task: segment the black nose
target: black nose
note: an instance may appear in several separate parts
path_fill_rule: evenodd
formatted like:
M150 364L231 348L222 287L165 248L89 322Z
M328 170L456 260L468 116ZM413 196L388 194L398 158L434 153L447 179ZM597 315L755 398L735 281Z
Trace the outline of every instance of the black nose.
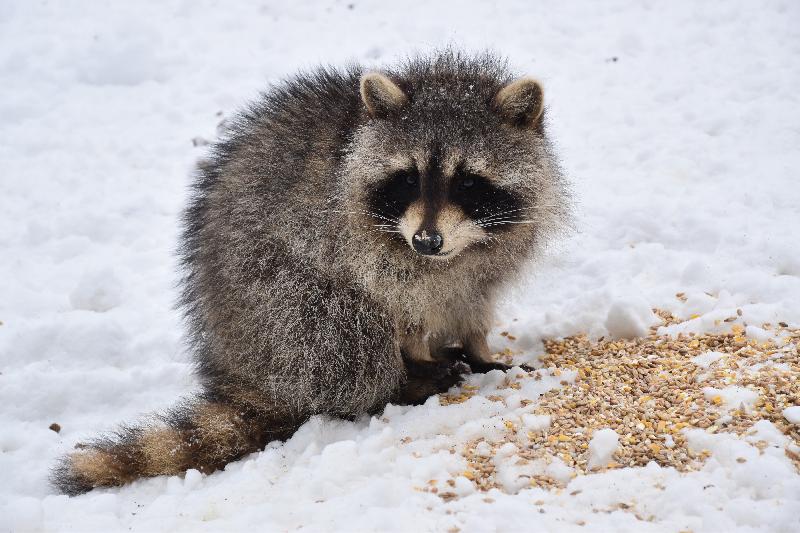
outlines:
M413 248L419 253L425 255L432 255L437 253L442 249L443 243L443 238L438 232L424 230L413 235Z

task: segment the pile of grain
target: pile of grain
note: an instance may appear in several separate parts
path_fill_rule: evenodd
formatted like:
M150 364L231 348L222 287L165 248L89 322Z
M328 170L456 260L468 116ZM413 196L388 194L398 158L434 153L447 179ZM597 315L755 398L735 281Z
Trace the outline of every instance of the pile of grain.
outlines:
M511 377L508 386L518 388L523 379L541 379L542 372L557 376L568 370L578 373L574 383L562 382L563 387L549 391L534 401L522 400L537 414L551 416L550 427L543 431L527 431L511 421L506 422L505 441L485 443L481 440L469 443L462 452L470 467L462 474L483 491L496 487L494 457L496 450L507 442L516 444L521 462L541 459L549 463L558 457L574 470L573 476L589 473L589 443L595 430L611 428L619 435L619 446L608 468L644 465L651 461L683 471L698 469L710 452L706 450L690 450L683 432L685 428L697 428L710 432L748 433L755 422L765 418L800 446L800 428L789 423L782 414L784 408L800 404L800 330L788 328L786 324L761 326L777 340L761 342L746 337L744 327L731 316L729 333L672 336L658 335L654 327L648 337L629 340L607 340L591 341L584 335L545 342L544 369ZM708 388L723 389L733 386L746 388L758 398L750 405L726 405L723 395L709 394ZM443 397L443 403L459 403L475 393L467 388L458 394ZM536 475L530 484L547 487L560 485L555 479ZM667 325L681 321L665 312L657 311ZM692 359L709 352L718 352L713 362ZM800 469L800 457L787 448L787 454ZM490 397L492 401L504 401L500 396ZM762 441L755 444L763 448L768 444ZM491 453L486 453L487 444L491 445Z

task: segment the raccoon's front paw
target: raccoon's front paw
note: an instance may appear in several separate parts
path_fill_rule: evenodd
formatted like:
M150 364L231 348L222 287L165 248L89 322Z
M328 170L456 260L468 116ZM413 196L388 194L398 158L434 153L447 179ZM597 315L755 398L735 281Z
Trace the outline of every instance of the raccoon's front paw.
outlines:
M395 400L397 403L408 404L422 404L428 397L448 391L452 387L460 384L463 380L463 374L469 372L469 367L461 361L439 361L427 363L414 362L407 364L408 379L404 387L400 392Z
M518 367L527 372L532 372L536 370L532 366L525 364L510 365L499 362L481 362L467 359L467 363L472 373L486 373L492 370L500 370L505 372L515 367Z
M493 360L491 356L480 356L463 348L457 347L448 347L439 351L438 356L444 358L461 361L468 367L473 374L486 373L492 370L496 370L507 371L516 366L527 372L536 371L532 366L524 364L510 365Z

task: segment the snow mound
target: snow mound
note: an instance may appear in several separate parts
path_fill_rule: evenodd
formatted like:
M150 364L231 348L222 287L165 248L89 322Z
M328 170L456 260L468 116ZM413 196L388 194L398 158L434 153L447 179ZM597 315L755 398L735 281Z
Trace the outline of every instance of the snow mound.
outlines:
M660 322L658 318L652 311L646 302L640 301L625 302L619 301L613 304L609 309L605 323L605 327L612 338L630 338L646 336L649 330L649 327Z
M709 351L702 354L692 358L691 361L697 365L703 368L707 368L711 366L711 364L720 359L727 356L727 354L715 351Z
M590 456L588 465L590 469L602 468L608 465L617 449L619 444L619 435L612 429L606 428L594 432L588 448Z
M800 406L792 406L784 409L782 413L785 419L791 423L794 424L800 425Z
M742 386L731 386L719 389L712 387L707 387L703 389L703 393L706 399L726 410L735 409L743 406L747 409L751 409L759 397L758 392Z

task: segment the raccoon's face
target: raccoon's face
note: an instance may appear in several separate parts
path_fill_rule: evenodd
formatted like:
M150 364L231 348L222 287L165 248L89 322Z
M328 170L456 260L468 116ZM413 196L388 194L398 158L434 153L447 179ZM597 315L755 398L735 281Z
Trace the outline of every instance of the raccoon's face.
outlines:
M498 81L476 79L393 81L381 74L371 73L361 77L361 95L370 119L357 133L348 163L351 176L353 221L383 248L430 260L451 261L468 251L520 248L533 242L537 222L548 223L540 216L553 191L548 154L541 127L542 91L538 83L526 78L504 84Z
M524 219L522 206L525 200L512 190L501 188L488 176L464 161L444 161L436 153L422 160L409 157L397 168L392 170L371 191L367 200L369 212L376 216L376 228L402 239L415 253L435 259L451 259L471 246L486 242L510 228L512 222L520 223Z

